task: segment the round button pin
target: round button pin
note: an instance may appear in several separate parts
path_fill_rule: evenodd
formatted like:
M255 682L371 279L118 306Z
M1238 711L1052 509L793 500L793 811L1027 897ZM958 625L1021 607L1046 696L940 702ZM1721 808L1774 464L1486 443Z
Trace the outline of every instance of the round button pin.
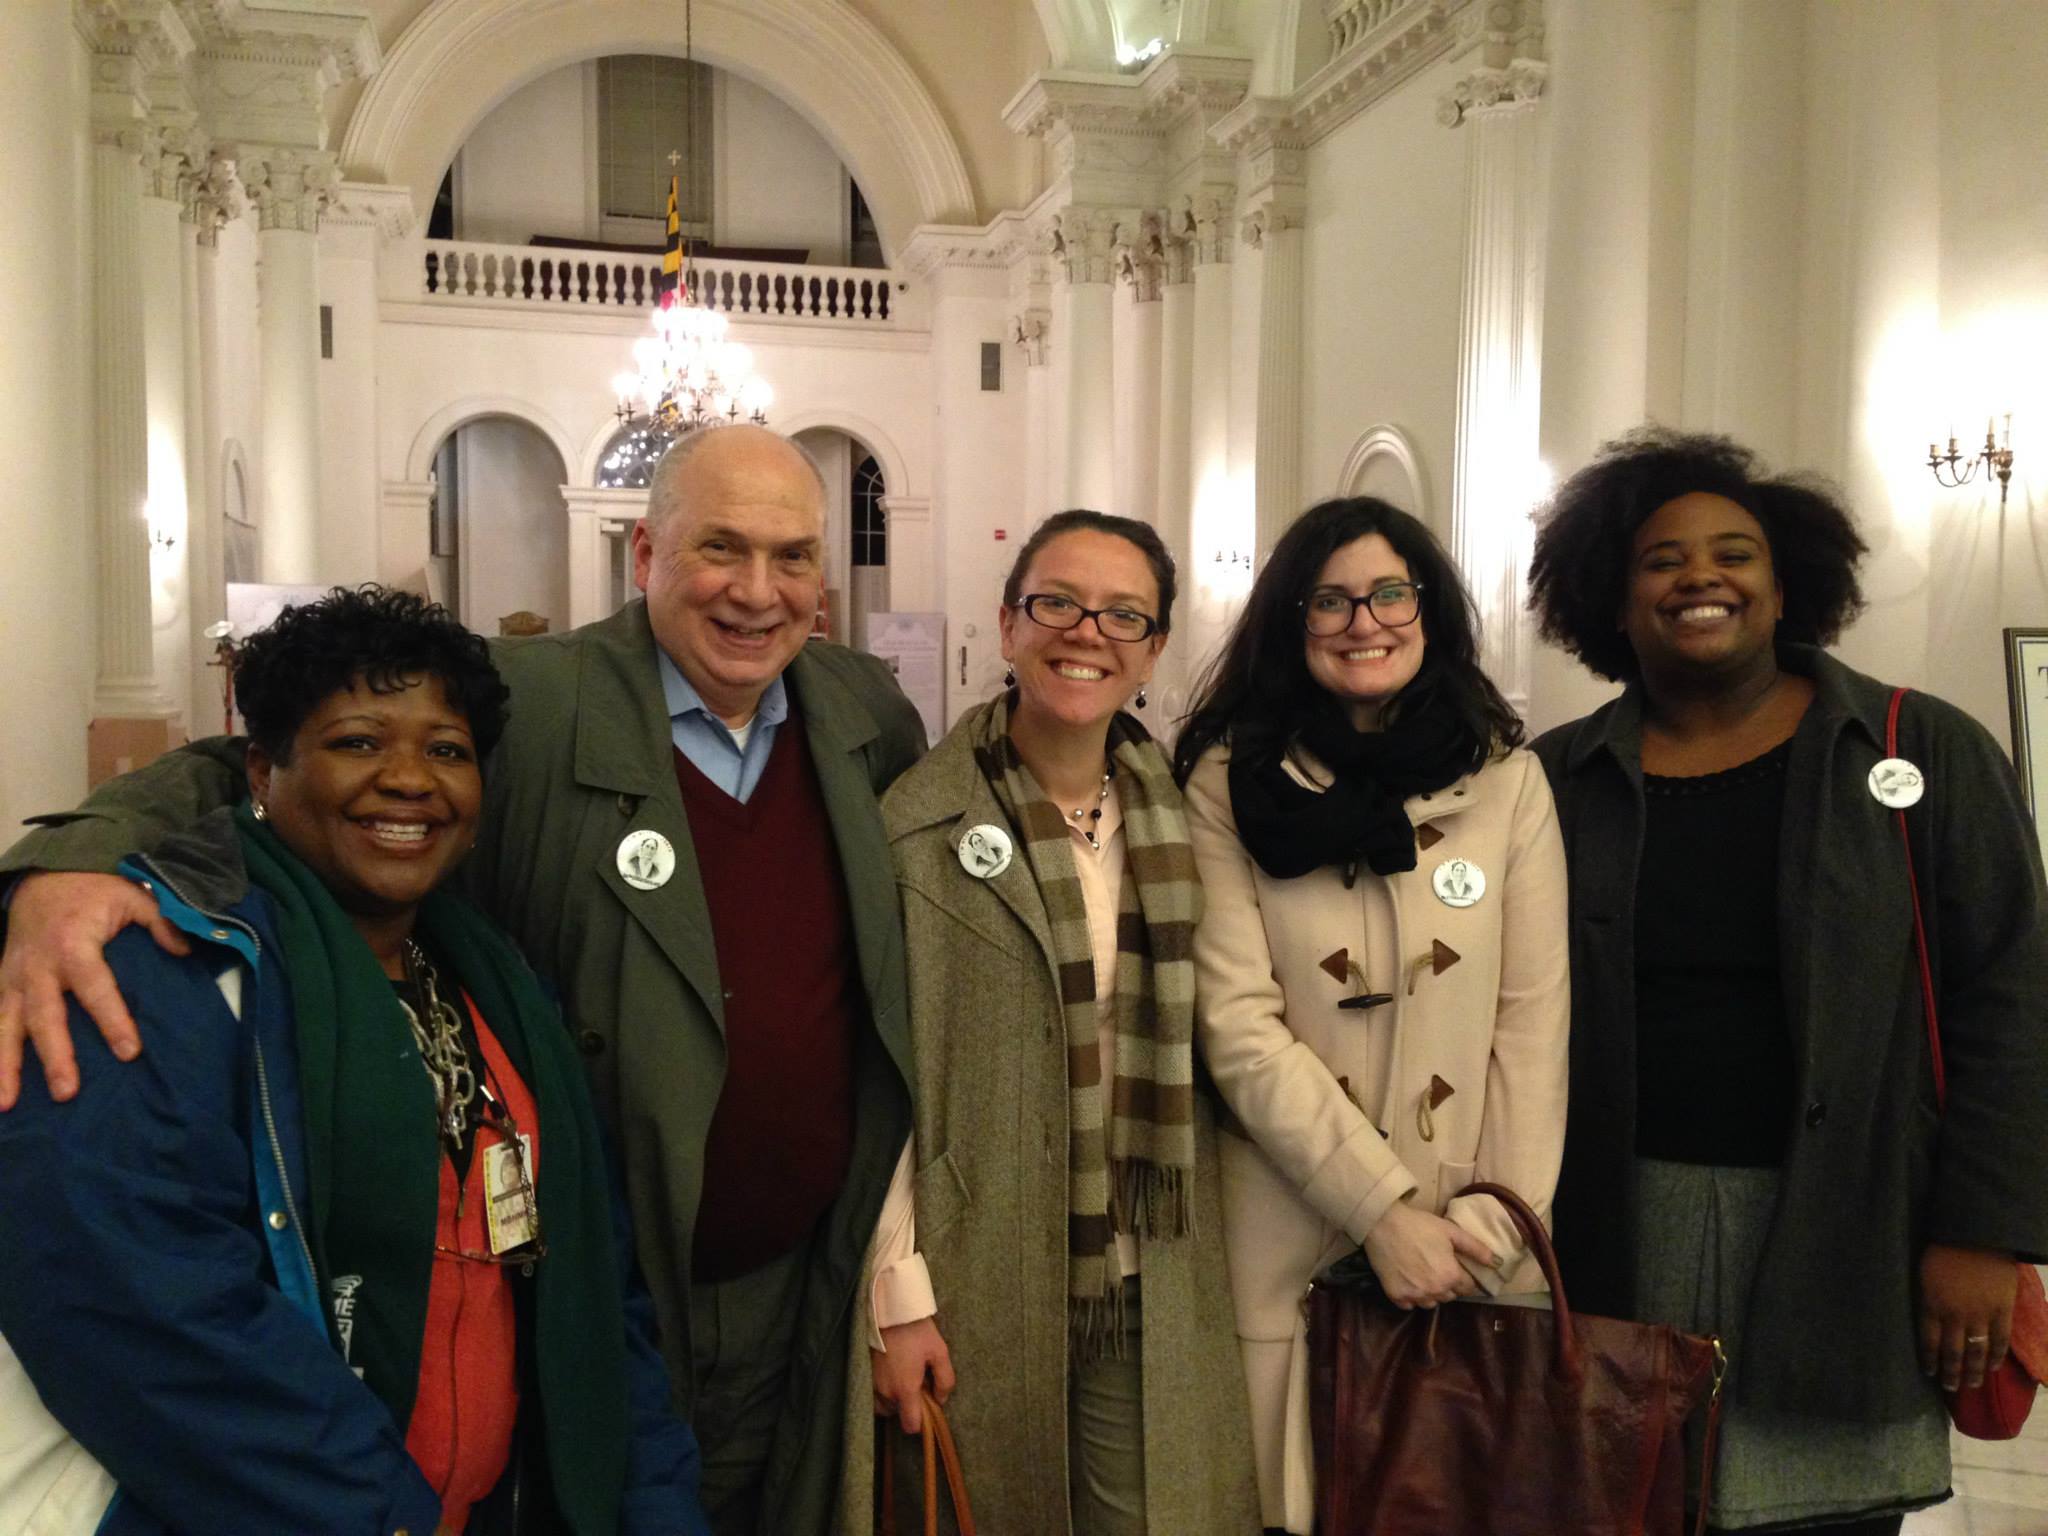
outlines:
M1432 875L1432 886L1437 898L1447 906L1461 908L1472 906L1484 896L1487 879L1479 866L1463 858L1452 858L1438 865Z
M992 879L1001 874L1009 867L1013 857L1013 845L1008 831L994 824L977 824L962 835L958 845L958 856L963 869L970 875L980 879Z
M1925 779L1921 770L1914 764L1902 758L1887 758L1876 763L1870 771L1867 780L1870 793L1879 803L1891 809L1902 810L1917 804L1925 794Z
M626 834L617 847L616 865L621 876L630 886L640 890L654 890L665 884L673 872L675 861L674 847L664 835L648 829L637 829Z

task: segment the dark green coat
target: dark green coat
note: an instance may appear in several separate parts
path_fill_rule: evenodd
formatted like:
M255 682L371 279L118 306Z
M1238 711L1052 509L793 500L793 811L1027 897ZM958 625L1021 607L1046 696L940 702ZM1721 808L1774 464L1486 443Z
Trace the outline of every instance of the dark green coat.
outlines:
M1798 1081L1778 1207L1749 1305L1739 1391L1745 1400L1843 1420L1888 1421L1911 1417L1930 1390L1916 1363L1918 1254L1929 1241L2048 1256L2048 908L2035 836L2010 765L1996 742L1961 710L1917 691L1903 705L1897 753L1925 770L1927 794L1907 815L1935 975L1950 1094L1946 1119L1937 1116L1912 933L1907 866L1895 816L1870 795L1867 773L1884 756L1890 688L1809 647L1784 645L1781 662L1816 685L1788 764L1777 900L1781 964ZM1590 1313L1629 1314L1639 1233L1629 1197L1635 1138L1635 884L1644 828L1639 694L1633 689L1591 715L1548 732L1533 745L1552 781L1570 870L1572 1005L1570 1097L1564 1163L1555 1198L1555 1240L1572 1304Z
M724 1077L721 990L709 917L673 765L669 722L644 603L637 599L612 618L557 636L493 644L494 656L512 690L510 726L486 768L486 802L478 847L465 869L466 883L545 975L558 984L624 1171L642 1269L655 1299L680 1412L692 1399L688 1301L703 1144ZM784 1420L768 1473L764 1528L780 1536L824 1532L830 1521L840 1465L850 1320L857 1280L897 1153L910 1129L910 1052L902 941L895 888L877 797L923 750L922 724L881 663L851 651L811 642L785 672L793 709L801 716L838 847L871 1023L856 1045L855 1155L808 1290ZM103 787L81 811L24 838L0 862L0 872L33 868L105 869L207 806L242 793L238 754L202 745ZM616 871L616 848L627 831L659 830L677 850L673 877L654 892L634 891ZM757 901L762 921L775 921L774 872L763 870Z

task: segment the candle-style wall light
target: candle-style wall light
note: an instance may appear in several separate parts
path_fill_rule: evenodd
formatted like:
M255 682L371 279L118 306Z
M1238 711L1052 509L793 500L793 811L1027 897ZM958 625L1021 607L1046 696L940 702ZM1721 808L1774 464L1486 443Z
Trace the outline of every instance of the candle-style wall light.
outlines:
M1933 471L1938 483L1947 488L1958 488L1971 482L1981 468L1988 479L1995 476L1999 482L2001 512L2005 508L2014 457L2011 445L2011 415L2005 415L2004 439L2002 445L1995 434L1993 421L1987 421L1986 437L1982 449L1966 461L1959 452L1956 437L1950 435L1946 453L1940 452L1938 444L1930 443L1928 466Z

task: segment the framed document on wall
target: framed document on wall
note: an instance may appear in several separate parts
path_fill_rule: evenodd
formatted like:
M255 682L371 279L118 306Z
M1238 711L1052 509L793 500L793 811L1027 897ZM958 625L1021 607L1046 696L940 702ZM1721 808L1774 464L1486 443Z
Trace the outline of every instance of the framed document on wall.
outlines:
M2004 630L2008 690L2012 729L2012 755L2043 852L2044 861L2048 861L2048 629L2010 628Z

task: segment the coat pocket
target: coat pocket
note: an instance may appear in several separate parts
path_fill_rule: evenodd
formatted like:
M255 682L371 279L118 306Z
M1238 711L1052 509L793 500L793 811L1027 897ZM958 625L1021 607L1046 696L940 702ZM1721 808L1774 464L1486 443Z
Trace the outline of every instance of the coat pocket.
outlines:
M916 1172L913 1182L918 1248L928 1251L934 1241L966 1212L971 1203L966 1183L956 1160L948 1149Z

